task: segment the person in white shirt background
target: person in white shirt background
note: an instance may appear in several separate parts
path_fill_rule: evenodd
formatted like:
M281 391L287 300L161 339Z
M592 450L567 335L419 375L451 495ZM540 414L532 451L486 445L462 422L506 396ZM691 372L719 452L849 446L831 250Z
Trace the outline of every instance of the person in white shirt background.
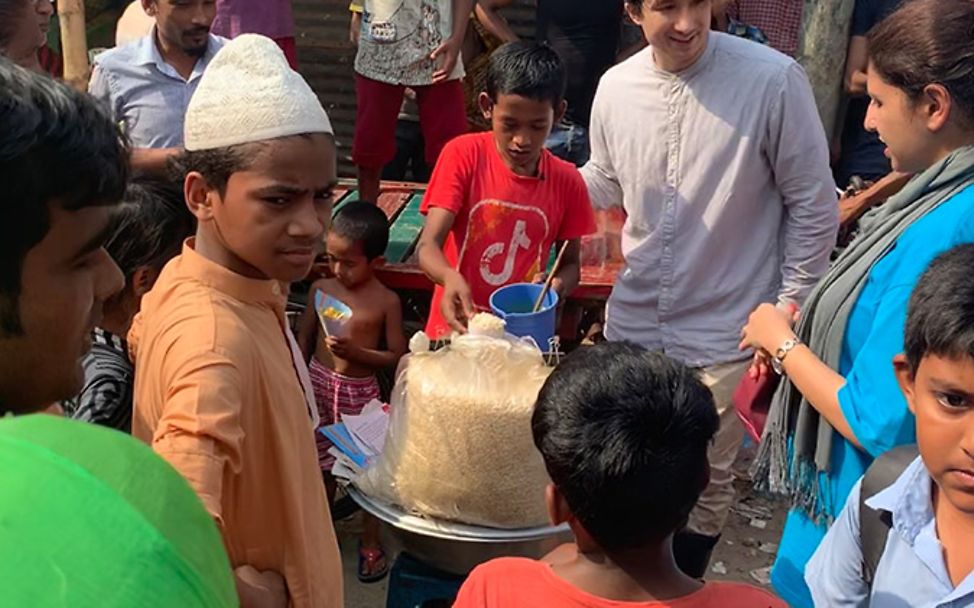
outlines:
M626 0L626 10L645 35L650 46L605 73L595 97L590 133L593 156L582 170L595 207L623 206L628 216L621 236L625 263L607 304L606 339L629 340L698 368L713 393L722 425L710 451L711 481L674 545L677 562L690 576L702 577L734 499L732 467L745 433L730 400L749 363L748 354L739 352L740 330L752 309L761 302L779 303L782 313L800 304L827 269L838 226L836 196L828 162L828 146L806 74L794 60L768 47L711 30L711 0Z

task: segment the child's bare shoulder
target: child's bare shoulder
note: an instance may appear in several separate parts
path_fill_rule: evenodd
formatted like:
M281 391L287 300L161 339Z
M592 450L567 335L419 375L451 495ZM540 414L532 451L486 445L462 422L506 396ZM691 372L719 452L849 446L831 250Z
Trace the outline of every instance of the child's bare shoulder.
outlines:
M393 307L399 308L400 304L400 299L397 293L380 282L377 279L373 287L377 302L380 302L383 309L387 311Z
M312 282L309 292L309 296L313 298L315 292L319 290L327 294L334 294L341 291L337 280L333 278L322 278Z
M384 285L380 284L380 288L384 298L387 303L394 304L398 305L400 301L398 294L393 290L389 288Z

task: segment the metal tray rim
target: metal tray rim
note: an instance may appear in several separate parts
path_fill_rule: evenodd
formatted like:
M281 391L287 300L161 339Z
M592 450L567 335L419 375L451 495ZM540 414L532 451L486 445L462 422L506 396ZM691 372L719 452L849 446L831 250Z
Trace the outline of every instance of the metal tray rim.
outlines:
M566 523L559 526L544 526L510 530L470 525L436 519L424 518L409 514L396 506L366 495L353 486L349 485L347 491L351 498L367 512L390 525L396 528L417 534L441 539L477 543L507 543L539 540L570 532L570 527Z

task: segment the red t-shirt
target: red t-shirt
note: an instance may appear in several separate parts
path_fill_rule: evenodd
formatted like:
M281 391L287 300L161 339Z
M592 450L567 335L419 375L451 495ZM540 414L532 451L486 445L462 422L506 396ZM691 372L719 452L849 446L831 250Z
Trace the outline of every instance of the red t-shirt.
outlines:
M489 310L489 297L498 287L519 282L529 282L546 267L554 241L577 239L594 232L596 228L593 210L584 181L574 165L560 160L544 149L540 160L538 177L522 177L510 170L498 152L491 132L463 135L448 143L441 153L420 209L425 214L433 207L445 209L455 214L455 222L444 246L444 253L449 263L463 275L471 288L474 304L480 309ZM440 311L442 289L438 285L434 292L426 333L434 339L448 335L450 330Z
M616 608L787 608L786 603L766 591L745 584L710 582L697 592L673 600L648 602L628 602L609 600L594 596L574 587L554 573L549 564L524 558L499 558L475 568L462 587L453 608Z

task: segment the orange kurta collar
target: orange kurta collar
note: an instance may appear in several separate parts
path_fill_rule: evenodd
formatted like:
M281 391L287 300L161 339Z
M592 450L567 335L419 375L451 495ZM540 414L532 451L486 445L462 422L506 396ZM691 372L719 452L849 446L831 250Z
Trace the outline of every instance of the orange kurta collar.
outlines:
M243 302L257 304L266 304L283 310L287 294L279 281L254 279L242 276L204 257L195 250L195 238L190 238L184 243L180 260L180 274L190 277L205 285Z

